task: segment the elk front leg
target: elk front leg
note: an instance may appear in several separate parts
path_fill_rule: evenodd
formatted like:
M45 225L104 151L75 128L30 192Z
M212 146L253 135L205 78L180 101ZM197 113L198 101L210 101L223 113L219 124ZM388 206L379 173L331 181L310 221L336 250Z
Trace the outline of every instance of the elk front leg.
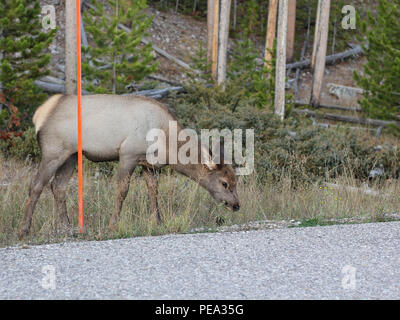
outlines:
M135 159L120 157L120 162L118 170L118 184L115 201L114 210L112 216L110 220L109 226L111 230L115 230L115 226L119 218L123 203L126 197L129 190L130 181L132 173L135 168L137 163Z
M161 217L159 208L158 203L158 179L155 171L151 169L143 168L143 172L144 176L148 189L149 193L150 207L152 217L155 222L158 223L161 221Z
M54 178L51 184L51 188L53 193L56 205L56 210L59 216L62 226L67 228L71 225L67 214L66 199L66 194L68 183L74 171L77 161L77 155L75 154L68 158L64 164L57 170Z

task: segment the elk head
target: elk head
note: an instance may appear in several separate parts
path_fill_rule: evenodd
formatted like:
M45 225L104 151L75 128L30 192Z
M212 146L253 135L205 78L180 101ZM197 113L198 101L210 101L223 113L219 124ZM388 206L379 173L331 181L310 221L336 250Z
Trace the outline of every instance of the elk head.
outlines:
M231 165L224 163L224 148L222 143L220 146L220 152L219 161L217 161L210 155L203 165L205 166L206 172L199 180L199 184L207 190L216 201L224 203L227 208L234 211L238 211L240 208L240 204L236 188L237 184L235 172Z

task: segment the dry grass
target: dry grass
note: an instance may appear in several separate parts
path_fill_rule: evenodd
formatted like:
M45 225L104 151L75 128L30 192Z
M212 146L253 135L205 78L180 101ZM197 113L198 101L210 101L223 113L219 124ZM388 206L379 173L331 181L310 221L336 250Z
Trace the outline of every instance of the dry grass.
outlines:
M112 212L116 181L114 177L98 173L98 169L86 163L84 174L84 197L85 201L84 216L85 232L81 234L67 235L57 231L57 216L55 212L53 196L48 185L41 196L36 209L29 242L33 244L55 242L73 239L85 239L96 240L160 234L188 232L192 229L203 226L216 229L216 217L223 217L226 225L247 223L251 221L270 220L298 220L317 219L321 221L331 219L362 217L367 221L382 221L386 213L395 212L399 213L400 205L399 193L400 181L387 181L379 186L380 196L374 196L343 189L336 190L316 184L293 189L290 177L284 177L279 185L268 182L261 184L257 182L254 176L239 179L239 191L242 207L241 211L233 213L216 204L205 190L186 178L169 171L160 177L160 205L164 222L157 226L152 223L149 213L147 189L143 178L137 173L133 176L129 193L125 201L117 232L111 232L107 226ZM31 176L37 170L35 165L13 161L0 160L0 246L18 244L17 233L23 214L23 209ZM75 175L69 185L67 201L68 212L75 231L77 224L77 181ZM343 177L333 182L343 185L357 186L357 182L349 177Z

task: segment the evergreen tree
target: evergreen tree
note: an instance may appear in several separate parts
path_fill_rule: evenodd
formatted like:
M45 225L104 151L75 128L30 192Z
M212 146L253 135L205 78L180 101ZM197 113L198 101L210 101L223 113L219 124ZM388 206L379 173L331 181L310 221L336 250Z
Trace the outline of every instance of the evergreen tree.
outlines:
M355 78L359 86L365 90L364 97L361 103L363 110L368 116L385 119L396 119L400 114L400 22L399 18L400 14L400 0L379 0L376 17L369 11L367 21L364 22L362 31L367 41L364 51L368 61L364 68L363 74L359 74L355 71Z
M50 60L50 55L45 52L47 48L53 40L56 31L55 29L48 32L43 32L40 17L41 9L39 0L0 0L0 55L1 59L0 66L0 87L1 94L4 100L9 102L9 106L13 105L13 108L4 108L0 114L0 121L3 120L0 126L4 126L4 122L16 116L15 106L19 110L19 114L28 114L38 106L43 101L46 96L34 83L35 80L48 74L47 66Z
M141 45L142 37L146 35L146 31L150 26L152 22L152 17L148 18L143 11L147 6L145 0L126 0L122 2L118 0L108 0L108 3L112 9L112 16L108 18L103 4L97 0L94 4L96 9L84 13L84 20L86 29L92 40L94 45L82 50L85 55L85 60L83 64L83 72L86 82L86 90L98 93L110 93L119 94L127 91L126 86L135 81L140 81L147 75L157 70L157 64L153 63L152 47L151 43L145 45ZM117 27L118 24L122 24L127 22L131 22L131 33Z
M243 39L237 41L236 45L232 51L227 72L228 80L235 86L242 89L247 97L252 98L256 105L261 108L268 107L272 107L274 96L275 81L274 77L275 73L275 59L267 66L264 65L265 61L259 58L259 53L254 44L248 36L249 30L244 31ZM272 55L275 57L275 50Z

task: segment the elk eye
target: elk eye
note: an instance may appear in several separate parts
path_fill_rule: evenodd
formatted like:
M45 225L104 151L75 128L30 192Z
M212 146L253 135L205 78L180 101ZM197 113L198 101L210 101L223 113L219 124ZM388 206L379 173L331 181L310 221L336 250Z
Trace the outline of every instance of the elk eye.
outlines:
M225 189L228 188L228 184L226 182L222 182L222 184Z

